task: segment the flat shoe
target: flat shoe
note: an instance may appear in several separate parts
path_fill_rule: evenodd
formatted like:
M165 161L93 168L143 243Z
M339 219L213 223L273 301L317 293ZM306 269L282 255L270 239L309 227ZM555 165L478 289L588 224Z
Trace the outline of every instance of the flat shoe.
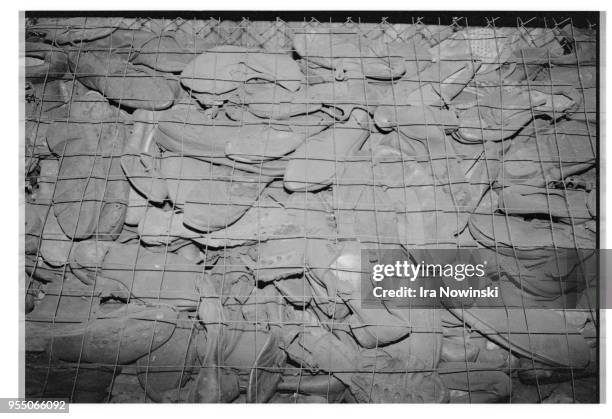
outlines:
M32 28L35 32L44 34L47 40L60 44L66 44L75 43L79 41L86 41L93 40L105 37L114 32L121 25L123 18L103 17L99 18L95 17L67 17L62 19L62 25L57 25L57 18L49 18L45 23L44 19L39 20L37 25Z
M64 266L68 262L68 258L72 245L72 241L65 235L56 218L53 211L49 211L47 215L42 233L42 238L39 251L41 256L49 265L56 267Z
M184 214L172 211L168 211L155 207L148 207L138 226L138 231L140 239L143 243L154 246L159 245L169 245L183 238L187 239L200 236L201 235L189 229L184 226Z
M495 370L496 366L477 362L464 362L447 362L441 363L438 370L440 378L447 388L456 394L456 392L467 392L467 395L451 396L450 403L491 403L507 401L511 393L512 381L510 377L504 372Z
M121 365L131 363L164 344L171 336L175 329L177 313L170 308L152 308L130 304L106 314L102 314L83 325L68 326L65 331L58 331L54 337L51 349L59 359L72 362L98 363L112 365L117 364Z
M532 120L534 116L534 107L546 105L546 97L531 95L526 91L515 89L511 91L497 91L479 99L479 106L466 110L460 117L460 125L457 135L457 140L469 143L479 143L485 141L501 141L514 135Z
M125 224L131 226L137 226L144 216L148 205L146 198L137 192L134 188L130 188L128 202L128 206L126 211L125 220Z
M73 102L71 109L71 121L66 123L56 122L50 126L46 133L47 142L52 153L61 157L58 179L53 195L54 209L57 220L67 236L79 239L85 239L95 233L102 239L115 239L121 231L128 202L129 186L119 168L119 158L124 150L126 131L125 125L117 121L123 116L117 109L113 108L97 93L91 92ZM98 122L94 124L77 123L85 120ZM113 123L108 122L113 117Z
M259 353L249 375L249 382L247 390L247 402L254 403L264 403L269 401L275 395L278 385L282 379L282 369L285 365L287 356L283 350L279 347L280 343L276 332L271 332Z
M460 206L469 206L473 199L466 180L465 173L460 164L460 159L450 138L446 136L446 131L454 131L459 123L453 112L428 106L412 106L397 108L379 105L374 116L374 120L377 126L383 130L397 129L404 137L421 142L426 158L430 161L435 178L442 184L451 188L451 196Z
M226 93L234 90L244 83L255 78L275 82L291 91L296 91L299 87L303 76L296 62L287 54L266 52L256 49L225 45L221 45L210 49L199 55L184 68L181 74L181 83L189 90L204 93L209 93L217 95Z
M509 149L503 156L497 182L500 186L521 185L544 187L548 184L587 170L595 165L595 133L593 124L577 121L567 121L559 122L552 126L541 120L535 120L533 124L521 132L513 141Z
M156 402L165 402L166 393L176 391L185 385L187 381L197 370L199 364L195 348L197 339L201 339L199 330L191 325L189 319L179 318L177 327L169 340L160 347L136 361L136 373L141 386L149 398Z
M118 244L102 246L98 243L91 241L83 241L75 245L70 256L70 266L73 271L80 270L83 279L98 280L103 277L107 283L115 283L114 287L109 290L114 297L125 299L136 299L148 304L161 304L183 310L193 310L199 305L200 295L198 288L198 283L202 268L191 263L186 259L173 253L154 253L142 247L137 243L133 244Z
M575 249L576 245L580 249L593 249L595 245L594 236L583 225L569 226L565 224L540 220L525 221L521 218L501 215L490 215L474 213L470 218L469 228L472 235L480 244L501 254L527 260L535 260L547 257L554 257L555 248L562 249Z
M409 165L403 162L398 152L381 147L375 151L375 164L374 169L377 181L384 185L385 193L397 212L398 227L397 232L401 244L412 253L416 249L439 248L455 248L457 241L455 235L462 223L467 221L467 216L452 195L452 189L445 185L441 187L435 182L430 165L415 161L411 161Z
M319 65L336 70L337 74L336 80L344 80L347 72L353 72L357 74L363 74L367 77L378 79L391 80L401 77L405 72L404 59L399 51L380 40L371 40L349 31L344 32L336 29L333 32L312 28L301 31L295 31L293 38L293 45L296 52L302 57Z
M494 28L468 28L454 33L451 37L447 38L438 45L430 49L430 53L440 56L441 60L459 57L465 57L475 60L481 61L483 64L478 72L484 74L495 70L512 57L513 45L516 40L515 30L511 30Z
M155 36L140 46L130 60L133 64L141 64L156 70L171 73L179 73L183 71L187 64L193 60L195 55L195 50L200 50L210 48L210 44L197 37L191 42L196 44L190 48L185 47L179 43L175 37L170 35L163 35L161 36Z
M247 173L238 174L238 173L225 174L220 173L209 179L202 179L191 190L186 200L184 222L187 226L198 231L209 232L226 228L238 220L252 207L259 196L271 179Z
M286 163L282 161L273 161L254 165L237 162L226 157L226 147L229 141L242 133L248 133L249 130L241 131L242 122L235 121L224 117L212 118L194 106L184 107L176 106L169 110L159 113L159 124L155 136L156 143L164 149L181 155L195 158L217 164L236 168L253 173L260 173L264 175L276 176L283 173Z
M578 369L584 368L589 361L590 351L586 342L577 329L566 323L562 316L548 309L493 309L479 308L474 310L451 309L451 312L471 327L477 329L495 343L520 355L551 366L569 367Z
M145 66L136 66L113 54L89 51L81 54L77 52L69 53L70 64L71 70L86 87L100 92L109 99L123 106L136 109L159 110L166 109L172 106L179 93L178 83L173 80L169 80L163 75L159 74Z
M587 206L587 192L580 190L573 190L549 189L517 185L502 189L498 194L498 208L505 213L511 215L549 214L550 216L567 220L568 223L575 222L583 222L591 219L591 215Z
M295 193L286 201L281 204L264 193L247 211L237 222L224 229L206 234L193 240L203 245L213 247L236 246L251 243L282 239L302 238L317 234L326 237L330 235L330 214L320 199L311 194L304 195Z
M308 139L292 154L284 176L284 186L291 191L306 191L313 192L324 188L332 184L336 175L336 170L339 162L343 162L352 150L360 148L370 135L369 130L363 127L367 122L367 113L358 109L346 123L338 124L332 128Z
M68 58L64 51L60 49L44 43L40 43L26 42L25 47L26 62L25 71L25 79L34 83L49 82L55 79L61 79L68 70ZM43 63L32 65L27 64L28 57L44 61Z
M137 110L134 114L135 120L133 130L126 142L125 152L121 158L121 166L132 187L138 192L152 202L157 203L163 203L168 197L168 187L159 170L159 161L154 156L150 154L155 148L154 140L155 126L155 114L148 111Z

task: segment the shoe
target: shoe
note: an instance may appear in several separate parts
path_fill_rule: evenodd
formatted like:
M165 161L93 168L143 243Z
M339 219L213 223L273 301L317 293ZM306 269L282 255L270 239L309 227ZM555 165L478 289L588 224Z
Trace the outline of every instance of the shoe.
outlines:
M494 88L482 90L490 91L478 100L478 106L469 109L460 115L460 126L456 136L459 141L470 143L479 143L485 141L501 141L513 136L524 127L536 116L543 115L548 115L557 119L579 106L581 100L576 90L568 86L547 87L543 85L529 84L528 89L512 87L495 92Z
M159 160L159 171L160 175L165 181L167 187L169 200L173 203L175 208L180 209L184 208L186 202L191 191L198 185L200 180L213 178L213 171L220 172L225 175L231 174L231 169L225 167L221 167L217 169L210 163L198 159L165 153Z
M313 235L324 235L329 234L330 228L330 214L321 199L312 194L292 194L286 202L279 202L264 193L238 221L226 228L206 234L193 240L202 245L213 247L230 247L273 240L309 237Z
M36 255L40 247L46 215L49 208L48 206L40 205L35 203L25 202L25 218L24 241L24 246L25 254Z
M192 40L192 46L188 47L182 46L174 36L165 34L161 36L154 36L140 45L130 59L133 64L144 65L152 69L164 72L173 73L181 73L190 62L194 59L197 54L195 51L199 51L210 48L212 45L197 37Z
M252 271L256 281L265 283L282 280L283 284L288 279L300 274L304 272L306 249L306 240L302 238L296 238L294 239L276 239L260 243L256 257L252 258L246 256L242 259L246 266ZM300 287L300 292L294 295L301 295L304 293ZM281 286L286 292L289 288ZM290 298L291 294L283 293Z
M597 58L597 46L593 30L588 29L584 30L574 27L569 24L558 30L564 48L558 48L551 51L549 48L536 46L520 48L515 51L516 60L519 64L523 63L528 64L571 66L581 65L595 65Z
M63 50L44 43L26 42L25 47L26 64L25 67L25 76L26 80L35 83L49 82L56 79L60 79L65 75L68 70L68 58Z
M34 32L43 34L47 40L61 45L78 43L80 41L88 41L103 38L111 34L120 27L124 18L102 17L103 18L91 17L67 17L62 19L61 25L58 25L56 17L46 23L40 22L31 28Z
M442 102L442 106L451 104L454 99L459 95L474 78L478 73L482 66L482 62L478 60L474 61L464 58L444 59L435 62L421 73L417 74L412 80L417 83L420 88L426 87L434 91L440 98ZM414 106L423 106L423 102L417 102Z
M57 238L57 239L69 241L64 235L55 218L52 207L52 201L54 189L58 174L59 168L59 164L58 160L50 159L44 159L39 162L39 174L37 180L37 184L38 188L35 194L33 202L26 202L25 213L25 253L35 255L40 251L40 247L43 242L43 234L46 223L47 217L52 217L47 232L47 240L52 241ZM52 260L65 261L63 254L65 252L60 249L53 249L52 244L47 244L46 249L48 257ZM54 250L58 250L58 256L52 256Z
M246 48L228 45L214 47L199 55L184 68L181 74L181 82L188 91L218 95L230 92L252 79L261 79L276 83L292 92L299 89L303 77L298 65L288 54L280 53L264 52L258 49Z
M315 136L309 138L292 154L284 175L284 186L291 191L303 191L314 192L325 188L332 184L337 175L337 170L351 152L359 149L371 134L367 126L368 120L368 114L362 110L356 110L347 123L337 124L333 127Z
M499 308L479 308L475 309L449 309L453 314L463 321L470 327L486 335L488 339L507 349L512 351L518 355L550 366L567 367L579 369L586 367L589 361L590 350L585 340L577 329L566 323L562 316L549 309Z
M92 92L72 102L70 122L54 122L46 132L47 142L52 153L61 158L58 179L54 190L53 201L55 215L66 236L77 239L86 239L95 233L102 239L115 239L122 229L128 201L129 186L119 168L119 157L123 152L126 135L125 126L117 120L122 116L115 110L98 93ZM76 123L85 120L99 122L95 124ZM106 121L115 116L112 124Z
M160 171L159 165L160 165L159 159L155 157L155 142L154 142L156 114L150 111L138 110L134 114L135 121L132 132L126 142L125 150L121 160L121 166L127 178L134 189L153 203L162 204L168 197L169 193L167 184Z
M72 245L72 240L65 235L53 212L54 211L48 211L46 219L44 221L44 225L42 233L42 239L40 243L40 248L39 252L43 259L50 265L54 267L62 267L68 262L68 258Z
M467 205L472 199L463 170L460 165L460 157L456 152L453 143L446 135L446 131L454 131L458 124L456 117L451 111L429 107L407 107L397 108L385 106L379 106L376 111L374 118L375 123L381 130L388 131L394 129L400 132L403 137L421 142L422 151L415 157L430 160L436 178L441 184L451 186L454 190L454 196L461 205Z
M385 190L387 196L397 212L399 240L408 249L419 248L456 247L457 241L455 235L462 230L469 216L469 211L475 198L471 196L472 191L468 188L467 179L464 184L456 180L440 183L436 172L442 165L442 161L436 165L428 164L412 157L408 159L402 153L387 146L380 146L375 151L375 178ZM460 174L460 166L449 161L448 167Z
M130 188L128 202L128 206L126 211L125 220L125 224L129 226L137 226L145 215L148 205L148 201L146 197L137 192L134 188Z
M535 219L531 221L526 221L519 217L475 213L470 216L469 225L470 234L482 245L495 251L500 254L525 260L541 260L545 258L555 257L555 251L569 250L578 248L584 250L593 249L595 245L595 236L582 224L571 226L560 223Z
M336 80L344 80L353 73L355 77L363 75L370 78L386 80L398 79L405 73L404 58L399 51L381 40L371 40L351 31L344 31L336 29L332 32L325 30L312 28L301 31L295 31L293 37L293 45L297 54L308 61L336 71Z
M286 349L290 358L313 371L326 371L347 385L357 401L362 403L443 402L449 399L448 392L436 373L426 372L423 362L414 357L408 357L404 360L394 358L382 349L360 350L356 344L345 339L342 340L326 331L309 331L300 334ZM354 371L369 371L364 373ZM377 371L376 375L370 372Z
M445 362L440 364L438 371L440 379L451 392L450 403L492 403L507 402L511 393L512 385L512 380L505 372L496 370L497 366L478 362Z
M357 371L376 371L375 375L367 373L346 374L351 376L349 385L357 401L363 403L443 403L449 401L449 392L437 372L429 372L422 366L423 362L413 356L407 360L402 360L390 357L383 354L371 355L358 360Z
M108 291L116 298L138 300L148 304L162 304L182 310L192 310L198 307L200 296L198 289L198 284L202 269L180 256L170 252L154 253L142 247L137 243L133 244L119 244L115 243L104 245L91 241L85 241L75 244L70 255L70 265L73 272L80 277L90 281L102 278L117 285Z
M282 380L283 371L287 357L284 351L279 347L280 343L277 334L271 330L263 346L259 352L249 375L249 380L247 390L247 403L265 403L270 401L276 393L278 385Z
M326 129L334 123L335 119L327 113L320 111L305 115L297 115L285 120L267 120L261 119L254 115L246 107L226 106L225 111L226 115L233 120L242 123L243 127L228 139L225 148L225 154L235 162L246 163L259 166L272 176L271 167L286 167L286 159L281 158L296 150L307 138L317 134ZM246 170L244 166L240 166L240 170Z
M176 329L168 341L155 350L136 361L136 372L138 380L142 388L150 399L158 403L164 402L168 395L178 391L185 385L192 375L196 373L199 366L196 351L196 341L201 338L199 329L194 326L192 321L182 315L178 320ZM186 394L188 390L182 390Z
M459 118L460 126L456 136L459 141L469 143L480 143L486 141L501 141L514 135L528 124L534 117L534 107L545 105L546 101L544 97L537 97L524 90L513 89L506 91L492 92L478 100L478 106L473 107L462 113Z
M361 158L361 161L352 161L341 164L341 168L338 172L337 181L333 186L333 202L332 206L335 212L338 236L344 240L356 240L364 246L380 247L384 248L397 245L400 243L397 233L397 225L396 208L385 192L386 188L378 183L372 168L372 155L368 152L355 153L350 157Z
M594 94L596 86L596 67L592 66L581 66L579 70L575 67L570 67L556 66L539 73L535 81L543 85L553 86L553 89L557 87L571 86L575 87L577 99L574 99L577 105L572 107L568 112L570 118L574 120L589 121L595 123L597 122L597 95Z
M462 58L466 58L473 61L480 61L482 64L478 70L478 74L485 74L497 69L511 58L513 50L513 45L516 40L516 34L514 29L499 28L499 29L487 27L488 28L467 28L456 32L436 46L431 48L430 52L433 56L437 56L441 61Z
M498 208L506 214L528 216L532 214L542 214L561 219L560 221L565 222L569 224L587 221L592 218L588 208L587 193L582 190L570 190L541 188L517 185L508 187L501 190L498 194Z
M167 307L151 307L129 304L108 313L101 313L87 323L74 325L60 326L57 330L53 330L53 337L50 352L60 359L69 362L97 363L111 365L121 365L130 364L161 346L171 338L176 326L177 312Z
M346 80L348 81L325 83L310 85L302 85L298 91L293 92L271 83L248 83L238 90L236 94L230 101L238 105L246 105L251 113L267 120L285 120L298 115L308 115L321 111L327 113L334 118L340 120L347 120L354 108L361 108L373 114L376 106L380 100L380 94L376 84L372 84L361 80Z
M268 161L258 164L248 164L234 161L226 156L226 147L229 140L236 141L236 136L240 137L246 133L249 140L251 135L246 131L240 131L243 123L221 116L214 118L194 106L185 107L176 106L171 109L159 113L159 124L155 136L156 143L163 149L186 156L210 162L210 163L232 167L252 173L260 173L266 176L277 176L282 174L286 165L285 161Z
M184 214L170 210L166 210L155 207L148 207L138 226L138 233L141 241L146 244L152 246L157 246L170 245L182 239L196 238L202 235L187 228L184 224Z
M227 168L218 166L221 170L213 168L210 178L202 178L197 184L192 187L186 198L184 209L184 224L197 231L208 232L224 229L233 224L238 220L253 206L264 189L272 179L256 174L232 172Z
M70 68L80 82L90 89L98 91L110 100L122 106L134 109L157 110L167 109L172 106L179 93L179 87L177 82L144 66L135 66L116 54L90 51L82 53L76 51L69 53Z
M539 187L544 187L548 184L587 170L595 165L595 128L592 124L579 121L565 121L556 123L552 126L541 120L535 120L533 124L514 138L508 152L504 154L501 164L501 169L496 181L500 186L521 185Z
M317 103L316 94L316 90L318 86L311 86L303 85L295 92L288 90L277 84L273 83L246 83L237 89L234 95L230 98L230 102L240 106L248 106L248 110L253 114L260 118L276 120L285 120L298 115L313 113L321 109L324 103Z

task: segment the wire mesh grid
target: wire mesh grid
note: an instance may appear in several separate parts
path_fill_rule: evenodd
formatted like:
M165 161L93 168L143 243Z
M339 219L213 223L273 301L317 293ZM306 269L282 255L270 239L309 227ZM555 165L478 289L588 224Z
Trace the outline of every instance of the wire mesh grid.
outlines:
M488 402L597 401L598 366L597 274L589 260L596 246L597 126L597 26L564 19L517 20L515 26L498 26L496 18L454 18L451 24L425 24L419 18L403 24L346 22L167 19L30 17L26 23L26 396L102 402ZM417 259L440 249L477 249L496 262L490 276L516 298L496 309L361 307L361 251L374 249L377 262L398 249ZM566 310L569 301L579 300L581 310ZM578 269L580 281L562 280Z

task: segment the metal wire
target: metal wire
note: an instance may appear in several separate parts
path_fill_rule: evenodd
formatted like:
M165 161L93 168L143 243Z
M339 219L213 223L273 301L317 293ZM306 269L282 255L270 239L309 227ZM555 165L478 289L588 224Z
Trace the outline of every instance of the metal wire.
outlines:
M232 45L253 48L245 50L245 66L249 68L257 50L280 54L298 54L293 50L293 35L315 30L317 34L328 36L331 57L302 56L304 67L331 77L329 107L367 112L369 133L378 133L371 110L377 106L392 106L396 124L386 136L400 151L398 160L380 163L374 152L376 144L370 135L361 153L346 154L337 149L339 135L345 135L350 115L343 120L331 119L327 128L332 137L332 155L324 158L312 157L312 133L322 131L305 118L304 165L316 168L316 160L333 163L334 174L327 187L313 198L314 193L302 193L301 209L305 227L313 212L322 212L338 225L355 224L359 214L374 222L366 230L374 232L365 239L355 230L313 235L305 231L265 237L262 213L285 205L276 197L287 193L279 183L279 176L268 176L266 155L249 165L238 160L229 160L225 154L210 149L205 156L188 149L187 128L215 129L220 126L235 126L238 132L250 129L252 126L264 126L266 137L259 140L269 142L278 122L271 116L256 121L249 119L248 103L239 104L239 121L231 121L213 114L226 111L216 106L206 111L211 125L202 126L190 121L193 113L200 113L195 90L184 84L176 103L186 104L178 149L171 150L154 145L153 161L161 165L164 159L179 159L178 175L164 178L175 182L174 193L177 196L185 186L180 181L206 182L213 191L212 185L219 181L214 169L221 167L228 169L222 188L226 188L229 199L222 203L217 196L206 203L211 212L223 207L227 213L243 203L243 198L232 193L232 188L255 183L261 192L245 211L257 214L255 234L247 240L232 235L229 223L217 233L223 245L210 246L212 236L205 232L192 232L203 240L178 239L172 226L179 221L186 209L176 202L166 202L164 207L144 197L146 203L142 217L146 218L153 210L170 213L158 246L138 245L141 237L125 230L125 240L135 246L134 260L125 265L116 263L108 267L102 260L83 268L91 273L91 284L81 284L77 291L72 284L78 283L68 260L58 268L47 264L42 251L43 229L54 210L54 194L60 181L78 181L83 186L73 232L55 239L69 245L69 256L81 242L76 237L84 205L87 204L87 185L103 181L98 205L100 213L109 184L113 179L112 163L121 157L122 150L104 148L105 127L113 125L115 134L127 124L118 109L114 113L114 121L75 121L70 110L78 100L79 79L86 76L105 77L101 94L104 97L114 78L120 78L126 87L131 64L127 59L120 73L112 68L113 37L108 48L93 48L87 41L87 31L105 29L105 24L98 19L84 18L71 45L52 38L50 42L75 55L75 67L62 80L71 83L65 119L48 119L43 109L49 73L42 82L42 95L36 114L26 116L26 121L35 124L33 146L27 147L25 157L31 163L40 159L57 159L60 171L65 161L81 156L93 162L87 176L78 178L57 176L49 202L28 204L46 206L36 250L26 266L28 290L35 281L43 283L44 298L54 298L55 309L37 316L36 308L27 317L28 342L39 326L50 330L71 330L70 327L82 327L95 319L106 300L117 300L100 292L106 282L124 276L129 284L125 297L118 299L122 307L170 307L175 310L182 329L189 329L184 356L176 364L152 364L158 349L159 334L164 334L162 319L148 319L151 333L147 337L146 365L125 365L121 362L130 338L126 326L120 328L114 363L87 362L88 335L81 334L75 362L60 360L64 354L54 352L56 338L51 332L46 362L26 361L26 374L35 377L39 369L45 371L40 390L34 383L26 392L31 397L43 397L57 390L53 387L58 369L67 368L75 373L68 394L71 401L79 401L87 391L78 377L86 377L92 370L111 376L103 400L110 403L116 399L149 402L159 373L178 372L176 389L169 389L163 401L198 401L194 383L199 375L205 376L212 367L218 384L224 380L227 373L237 375L242 395L267 384L263 376L277 373L296 381L294 403L299 395L309 395L307 380L318 375L316 369L301 360L288 360L282 367L257 364L265 341L278 330L296 330L293 338L306 348L308 332L324 330L329 335L327 352L334 352L334 340L348 335L355 323L342 313L348 309L350 317L357 311L362 300L356 296L343 296L336 290L313 283L308 272L330 268L329 266L313 266L308 259L309 239L324 239L336 252L351 241L376 249L380 261L385 250L398 244L398 238L389 237L385 216L400 217L415 212L411 207L389 209L385 202L379 202L376 188L385 188L375 169L379 164L400 163L403 177L400 187L406 204L411 186L432 192L434 208L423 208L415 213L428 221L432 216L435 238L424 238L424 242L406 244L438 249L481 249L487 247L473 238L465 227L472 214L490 216L493 241L491 249L497 255L506 247L514 253L518 288L521 291L522 307L531 356L525 357L531 363L530 369L510 362L518 354L513 347L507 347L507 364L494 369L468 361L471 339L492 338L495 334L510 342L517 333L510 322L509 306L498 309L506 313L506 329L491 334L484 330L473 330L463 308L456 321L445 320L439 306L431 314L440 330L412 325L409 320L399 319L393 324L372 321L360 326L410 328L409 352L416 351L420 339L439 334L440 342L428 350L434 360L448 335L461 337L466 390L456 390L452 397L458 400L464 395L469 402L479 402L483 390L474 383L474 372L503 371L511 381L509 402L517 402L513 388L524 371L568 370L573 401L580 401L576 390L581 374L573 365L567 367L542 366L532 339L542 331L531 331L526 297L531 291L518 253L522 245L513 242L512 220L518 218L508 208L502 212L510 243L499 243L496 238L503 235L494 221L500 216L493 194L509 183L519 184L522 182L506 178L506 165L522 161L539 167L546 182L542 186L549 214L542 215L550 224L550 242L558 272L563 272L563 251L581 252L577 237L580 221L574 217L567 191L571 190L562 182L564 201L567 204L573 250L559 244L554 227L559 221L553 214L553 192L546 167L557 164L561 182L566 179L565 164L575 164L574 156L564 156L558 136L571 134L563 131L566 115L559 115L554 104L556 87L551 70L549 80L541 83L528 78L531 70L525 55L515 58L517 68L525 72L525 83L506 80L500 68L498 83L479 74L476 62L500 67L504 63L479 57L472 43L494 40L497 58L511 40L506 28L496 26L496 17L468 23L468 17L455 18L450 25L443 25L440 18L437 25L425 25L420 18L408 24L391 24L385 20L378 24L350 20L322 22L313 19L300 22L242 20L241 22L173 18L146 18L125 19L119 25L123 29L131 31L129 46L120 45L127 50L127 58L138 52L137 31L150 32L155 66L149 71L147 78L169 80L178 86L178 76L162 72L157 67L163 53L184 54L187 48L170 52L163 43L168 34L189 44L194 59L203 52L197 45L202 42L209 46ZM463 124L462 127L478 130L484 140L492 129L499 133L499 145L494 148L484 141L472 145L470 155L454 149L455 144L448 134L442 147L429 137L430 125L444 132L446 128L428 120L429 107L424 94L427 85L436 85L442 97L445 86L460 85L475 93L473 106L479 116L477 126ZM402 42L411 47L415 58L405 58L416 66L416 74L388 82L390 94L383 98L370 97L368 83L366 64L371 57L363 56L369 42L383 42L385 52L381 58L389 62L389 80L394 78L392 42ZM288 296L302 305L290 304L272 282L261 274L266 268L262 246L275 240L300 240L301 263L281 267L295 269L292 279L300 279L301 295ZM341 374L368 374L368 401L377 401L378 383L396 374L432 372L444 375L443 368L405 365L393 371L376 367L385 348L376 333L374 347L370 348L376 359L369 367L360 369L356 360L350 370L339 365L318 374L326 378L326 388L321 395L328 402L339 401L334 386ZM70 126L94 124L100 127L94 154L68 153L66 140L63 151L57 155L41 152L36 146L43 124L64 123L67 135ZM522 89L530 100L525 110L531 113L531 120L518 134L531 137L537 153L527 161L508 157L507 141L512 149L513 137L508 138L504 98L510 90ZM426 137L422 143L425 151L408 155L401 151L403 145L416 142L402 133L401 113L416 106L404 103L401 86L415 83L419 91ZM583 83L578 43L573 20L557 22L551 28L545 20L540 40L532 34L532 21L516 20L516 33L526 34L532 45L539 46L549 33L559 38L564 24L570 25L579 91L584 105L584 121L597 121L595 110L587 109L587 91ZM172 292L167 294L174 275L191 274L215 287L215 292L198 290L199 306L187 308L172 306L176 299ZM532 102L534 86L550 89L552 115L548 115L557 156L546 156L537 124L543 120ZM453 36L481 27L492 34L465 37L470 57L448 58L441 53L446 39L460 39ZM341 56L347 60L357 60L361 74L339 81L334 64L327 70L317 63L317 59ZM417 42L427 42L439 56L437 80L429 80L424 70L430 64L419 58ZM106 69L100 69L100 74L84 74L78 70L82 55L95 51L106 55ZM443 64L465 61L475 75L469 81L442 79ZM89 303L87 318L65 320L61 309L66 299L81 298ZM56 36L67 27L62 18L32 20L26 28L27 32L50 31ZM305 116L317 115L317 99L310 98L318 82L306 71L301 89L305 89ZM251 345L245 349L255 364L246 365L231 360L231 349L237 332ZM362 84L362 99L347 103L340 97L338 88L353 80ZM274 61L270 102L256 104L275 105L283 90L278 60ZM335 51L334 36L350 36L360 52L359 56L347 57L345 51ZM426 167L431 179L417 184L408 185L406 169L416 165ZM198 261L172 262L182 244L188 244L199 253ZM156 111L150 111L153 121L134 121L132 127L136 130L136 123L153 130L155 136L165 135L158 126L164 122ZM97 249L114 242L112 234L101 232L100 219L91 235ZM159 278L159 287L145 297L134 294L143 278ZM138 378L141 384L133 383L133 395L119 397L116 384L127 377ZM186 173L184 166L188 158L205 162L208 173ZM342 174L347 165L363 165L369 171L356 179ZM361 188L364 197L345 202L345 195L336 192L348 187ZM220 75L219 54L214 54L214 92L218 82L235 81ZM459 192L466 188L480 193L468 206L459 201ZM116 108L128 109L124 104L134 99L126 88L120 97L111 99ZM220 316L214 319L197 317L203 306L214 305ZM457 232L453 237L441 237L451 214L455 218ZM571 344L567 311L561 308L565 328L558 335L565 335L569 355ZM547 398L539 375L535 374L535 392L540 402ZM492 112L500 115L499 129L485 126L487 115ZM482 102L484 96L499 91L499 107ZM160 262L154 266L142 266L143 257L156 253ZM473 179L471 174L457 179L457 172L463 173L463 166L481 175ZM588 268L579 260L579 268L585 279L584 288L588 289ZM282 167L292 160L291 154L283 155L274 160ZM449 111L461 115L452 103L445 103L437 111ZM208 349L202 354L202 339L206 349L214 346L214 364L203 364L210 361ZM588 122L584 124L591 147L596 139ZM109 161L102 180L95 167ZM555 68L549 50L545 67ZM412 321L416 308L408 308L406 317ZM599 327L594 311L589 312L590 321ZM220 330L216 335L210 331L214 344L206 339L207 331ZM237 89L247 89L248 81L245 77ZM567 290L559 283L560 297L565 298ZM253 402L261 402L261 394L255 390ZM248 180L243 169L250 165L252 173ZM246 276L248 289L237 285ZM216 401L224 401L222 391L215 395ZM208 257L223 259L209 264ZM508 273L498 269L499 279ZM247 244L235 245L237 239ZM209 223L207 232L215 229ZM250 258L252 266L243 261ZM323 299L324 308L317 307ZM273 315L267 307L274 306Z

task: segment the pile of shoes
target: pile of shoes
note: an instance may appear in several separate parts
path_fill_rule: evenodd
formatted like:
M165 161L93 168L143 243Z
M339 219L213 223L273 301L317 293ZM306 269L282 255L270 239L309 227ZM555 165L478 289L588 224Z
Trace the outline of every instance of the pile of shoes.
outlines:
M550 385L551 399L572 400L575 380L598 381L597 274L590 272L581 283L567 281L597 249L597 46L595 29L570 26L513 28L405 25L412 35L391 40L350 28L293 24L291 49L238 46L169 30L131 27L114 18L62 18L60 24L28 26L25 48L26 104L25 150L26 394L32 397L68 397L71 401L242 402L305 403L334 402L386 403L542 401L540 384ZM416 259L436 249L476 248L497 262L486 275L503 289L508 309L480 307L395 308L382 303L379 308L362 308L361 255L364 249L388 250ZM581 250L558 266L559 250ZM579 310L565 310L568 300Z

